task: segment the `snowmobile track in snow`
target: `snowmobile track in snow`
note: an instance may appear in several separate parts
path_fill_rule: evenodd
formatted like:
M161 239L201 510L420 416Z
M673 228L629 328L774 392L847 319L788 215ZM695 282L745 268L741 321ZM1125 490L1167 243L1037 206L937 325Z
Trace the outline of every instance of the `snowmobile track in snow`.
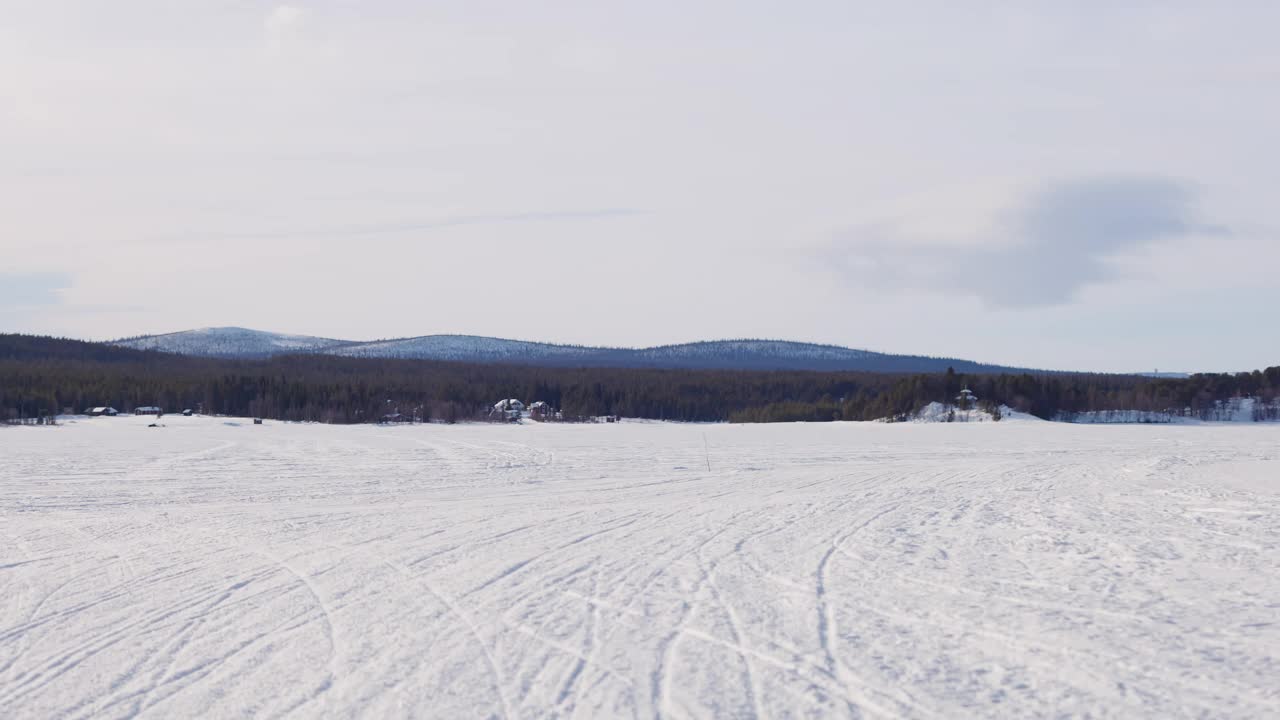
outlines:
M83 420L56 427L0 430L0 718L335 717L423 718L911 718L984 717L1245 718L1280 716L1280 426L1073 426L1018 420L972 425L799 424L752 426L660 424L337 427L166 416L159 429L136 417Z

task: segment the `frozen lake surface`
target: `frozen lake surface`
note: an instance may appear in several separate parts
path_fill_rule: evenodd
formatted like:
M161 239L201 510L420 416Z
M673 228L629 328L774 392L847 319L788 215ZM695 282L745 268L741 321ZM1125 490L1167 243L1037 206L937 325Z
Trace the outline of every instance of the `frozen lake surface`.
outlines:
M1026 421L976 425L676 425L339 427L168 416L153 430L143 418L90 419L58 428L0 428L0 715L6 718L229 717L643 718L1257 717L1280 717L1280 426L1074 426Z

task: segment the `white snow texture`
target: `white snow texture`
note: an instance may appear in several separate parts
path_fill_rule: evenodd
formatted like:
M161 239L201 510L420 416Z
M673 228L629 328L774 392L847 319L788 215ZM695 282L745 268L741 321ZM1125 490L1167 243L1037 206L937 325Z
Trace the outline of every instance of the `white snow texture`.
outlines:
M380 718L643 718L1280 717L1280 426L1083 426L1051 423L700 425L663 424L340 427L168 416L81 420L54 428L0 428L0 715L6 718L355 717Z

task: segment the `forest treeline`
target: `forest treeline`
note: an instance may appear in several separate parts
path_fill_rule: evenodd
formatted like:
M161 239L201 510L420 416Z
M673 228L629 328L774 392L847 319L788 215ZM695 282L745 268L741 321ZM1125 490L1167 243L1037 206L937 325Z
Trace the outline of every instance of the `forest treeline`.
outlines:
M1109 410L1199 410L1234 396L1255 396L1270 402L1280 395L1280 366L1250 373L1195 375L1186 379L1094 374L1044 374L966 375L953 372L909 375L856 372L678 370L599 368L558 368L301 355L258 360L209 359L135 350L73 340L22 335L0 335L0 418L31 418L110 405L123 412L153 404L173 413L188 408L214 414L335 423L372 422L393 411L446 422L479 418L499 399L543 400L570 416L614 415L668 420L756 422L856 420L903 417L934 401L949 401L966 385L987 405L1005 405L1049 420L1061 414Z

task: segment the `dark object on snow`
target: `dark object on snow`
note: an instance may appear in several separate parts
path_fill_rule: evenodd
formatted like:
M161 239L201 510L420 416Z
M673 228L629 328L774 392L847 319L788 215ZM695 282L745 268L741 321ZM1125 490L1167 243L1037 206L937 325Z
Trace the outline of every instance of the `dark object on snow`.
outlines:
M529 415L532 419L540 421L549 421L562 419L561 414L553 407L548 403L544 401L537 401L528 406Z
M159 427L161 426L157 423L152 423L148 425L148 427L153 428Z
M256 425L262 425L264 421L260 418L254 418L252 422Z
M183 416L192 416L194 412L190 409L185 409L181 412Z

